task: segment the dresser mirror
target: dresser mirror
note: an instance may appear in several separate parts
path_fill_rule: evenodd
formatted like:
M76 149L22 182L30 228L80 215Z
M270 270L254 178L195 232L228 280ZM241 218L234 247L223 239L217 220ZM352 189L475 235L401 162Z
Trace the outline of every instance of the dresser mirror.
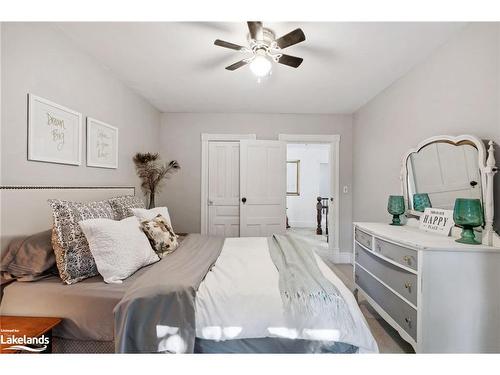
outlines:
M416 152L410 154L406 161L408 173L406 182L408 187L408 209L418 212L422 212L427 203L436 208L452 210L456 198L474 198L482 200L481 179L480 170L478 166L478 150L472 142L463 142L458 144L440 141L436 141L425 146ZM421 195L426 193L429 201L421 203L414 201L415 194Z
M492 244L494 235L493 230L493 177L497 170L495 163L493 141L488 142L488 149L483 141L474 136L468 135L456 136L440 136L429 138L410 150L403 156L401 172L402 188L407 210L407 216L419 218L426 207L430 207L453 210L456 198L465 198L480 199L484 212L483 243Z

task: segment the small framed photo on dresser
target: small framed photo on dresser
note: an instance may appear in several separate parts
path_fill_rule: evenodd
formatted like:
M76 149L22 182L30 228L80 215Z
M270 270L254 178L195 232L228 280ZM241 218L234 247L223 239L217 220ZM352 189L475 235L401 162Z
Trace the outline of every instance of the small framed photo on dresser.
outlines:
M81 165L81 144L82 122L82 114L53 102L32 94L28 94L28 160L64 164L77 165Z
M114 169L118 168L118 128L89 117L87 117L87 166L91 167L108 168Z

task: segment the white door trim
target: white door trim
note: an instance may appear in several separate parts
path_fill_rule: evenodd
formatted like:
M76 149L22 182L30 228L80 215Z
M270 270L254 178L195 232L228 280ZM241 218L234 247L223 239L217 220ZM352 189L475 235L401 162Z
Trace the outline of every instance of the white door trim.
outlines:
M335 182L333 185L333 192L336 199L333 215L335 223L334 228L333 239L330 243L330 249L333 250L333 254L334 262L340 263L344 258L340 252L339 239L340 232L339 228L340 224L340 212L339 208L340 204L340 180L339 182L340 172L339 162L340 156L340 135L302 134L279 134L279 140L284 141L287 143L308 143L331 144L330 162L332 169L332 176L334 176Z
M256 134L218 134L202 133L201 136L201 198L201 234L208 234L208 164L209 147L208 146L210 141L238 141L246 139L256 140Z

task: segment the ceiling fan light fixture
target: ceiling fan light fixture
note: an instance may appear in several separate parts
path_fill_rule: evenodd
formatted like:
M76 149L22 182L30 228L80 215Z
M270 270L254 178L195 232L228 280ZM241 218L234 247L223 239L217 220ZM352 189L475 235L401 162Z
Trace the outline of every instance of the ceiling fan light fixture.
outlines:
M288 66L294 68L298 68L304 60L299 57L293 56L282 53L283 49L302 42L306 40L304 33L299 27L277 39L273 31L262 26L262 22L258 21L247 21L249 32L248 37L249 47L245 47L218 39L214 41L214 45L246 53L251 53L252 56L241 60L225 67L226 70L233 71L249 64L252 73L257 76L259 83L261 78L264 78L272 73L272 65L276 63Z
M267 76L270 72L272 68L272 62L266 56L262 54L257 54L250 64L250 69L255 76L260 77L258 78Z

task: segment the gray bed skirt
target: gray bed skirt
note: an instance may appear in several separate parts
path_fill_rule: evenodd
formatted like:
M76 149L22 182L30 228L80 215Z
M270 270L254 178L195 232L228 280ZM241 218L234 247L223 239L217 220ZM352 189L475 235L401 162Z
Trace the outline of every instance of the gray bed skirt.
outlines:
M317 353L348 354L358 353L358 348L349 344L339 343L335 343L331 345L324 345L324 343L301 340L295 340L280 338L264 338L242 339L222 341L215 341L196 338L195 343L195 353L208 354L288 354ZM110 354L115 352L113 341L93 341L73 340L54 337L52 343L52 353L57 354Z
M326 344L323 342L298 339L274 338L258 338L240 339L220 341L207 340L196 338L194 353L217 354L312 354L328 353L335 354L352 354L358 352L358 348L352 345L338 342L330 344Z

